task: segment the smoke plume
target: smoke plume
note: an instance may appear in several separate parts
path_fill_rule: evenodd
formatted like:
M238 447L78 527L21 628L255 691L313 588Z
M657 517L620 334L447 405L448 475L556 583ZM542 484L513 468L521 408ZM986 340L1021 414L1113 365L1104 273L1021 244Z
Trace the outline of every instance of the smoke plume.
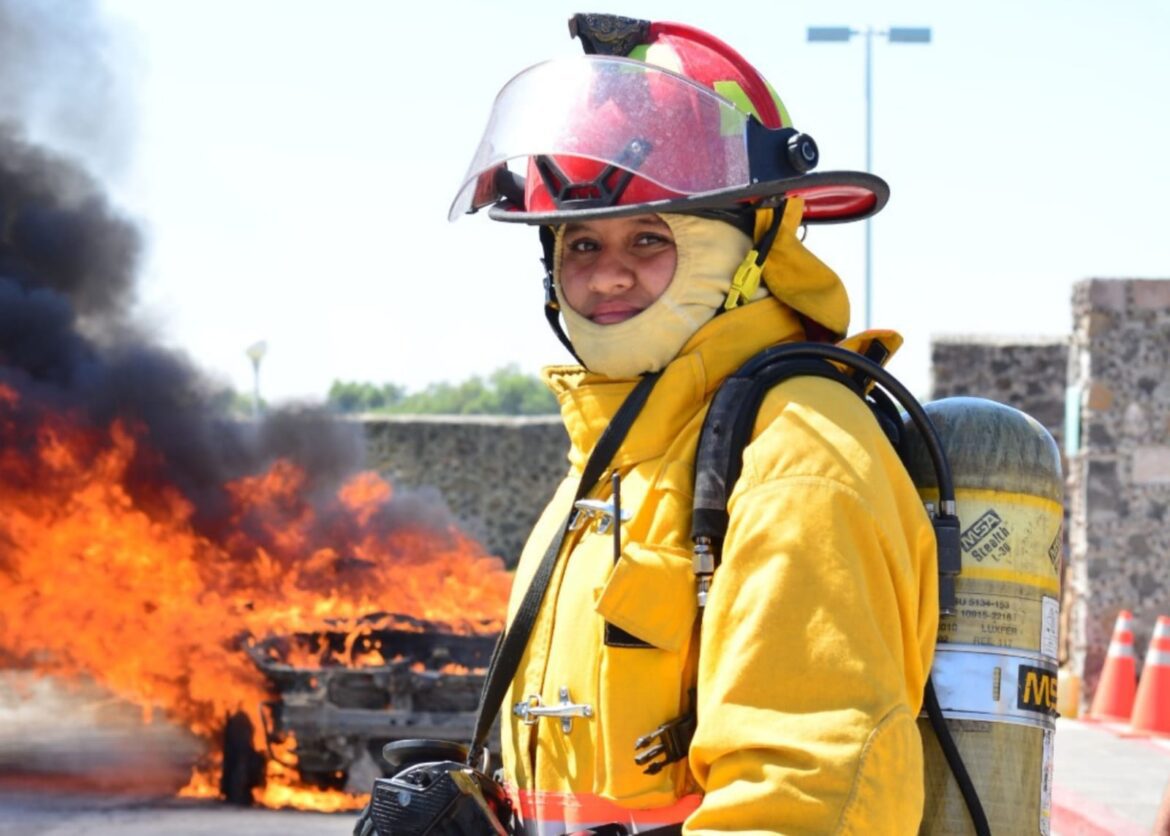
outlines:
M17 125L37 143L49 142L70 156L86 160L87 166L104 176L119 174L132 154L133 91L116 68L134 60L131 45L103 23L98 5L90 0L0 0L0 121Z
M132 315L143 239L135 224L108 201L100 182L63 148L84 149L86 160L118 158L116 147L129 136L126 87L108 60L117 42L104 30L95 4L78 0L0 0L0 381L21 393L21 409L69 413L100 429L116 419L127 420L146 442L132 464L130 485L136 500L149 504L159 485L174 485L195 507L195 524L212 535L224 524L226 481L262 470L278 458L289 458L307 473L308 496L329 490L362 465L364 446L359 426L306 407L275 410L260 422L239 421L229 413L233 393L200 371L186 355L157 345ZM37 428L18 422L0 429L0 448L19 446ZM32 136L65 138L52 149Z

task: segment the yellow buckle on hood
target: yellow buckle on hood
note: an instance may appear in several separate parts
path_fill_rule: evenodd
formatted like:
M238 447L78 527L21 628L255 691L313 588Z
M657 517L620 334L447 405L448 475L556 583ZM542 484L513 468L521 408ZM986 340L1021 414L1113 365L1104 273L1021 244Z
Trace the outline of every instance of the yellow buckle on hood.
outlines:
M763 270L763 265L757 264L758 254L757 249L751 249L735 272L724 306L724 310L730 310L745 303L753 297L758 290Z

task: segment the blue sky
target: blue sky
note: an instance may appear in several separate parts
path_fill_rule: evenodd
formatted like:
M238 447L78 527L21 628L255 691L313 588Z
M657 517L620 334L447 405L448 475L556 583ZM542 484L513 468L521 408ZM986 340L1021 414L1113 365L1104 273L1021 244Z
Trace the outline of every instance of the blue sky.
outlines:
M125 153L103 169L118 199L141 221L149 244L141 282L141 312L166 343L187 352L209 372L247 392L252 385L246 346L267 339L260 386L268 399L321 398L335 378L422 384L486 373L513 361L527 371L568 358L543 323L536 233L476 216L449 225L445 213L477 143L496 91L516 71L546 58L578 54L565 22L580 6L559 1L392 3L373 0L102 0L116 34L115 61L132 100ZM928 389L928 348L931 334L1061 334L1070 331L1070 286L1086 277L1170 277L1168 119L1170 3L990 0L982 3L876 2L696 3L631 2L613 12L700 25L735 46L773 82L797 125L820 143L823 169L864 167L864 44L807 44L807 25L931 26L933 44L874 44L874 170L891 183L892 201L874 221L874 324L902 330L908 342L892 367L919 394ZM855 329L863 324L863 230L857 225L811 228L806 243L843 275L853 297Z

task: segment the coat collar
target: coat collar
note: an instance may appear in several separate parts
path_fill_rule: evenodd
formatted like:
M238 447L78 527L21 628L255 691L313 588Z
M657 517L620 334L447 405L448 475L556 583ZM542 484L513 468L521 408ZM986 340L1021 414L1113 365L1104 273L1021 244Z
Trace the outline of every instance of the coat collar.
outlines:
M770 297L716 316L695 334L665 369L639 419L630 430L612 464L621 468L662 455L683 429L699 413L719 384L752 356L769 345L801 339L805 336L799 320L790 308ZM560 403L563 420L571 440L570 461L575 470L581 470L597 439L637 381L632 379L616 380L589 372L577 365L545 368L543 378Z

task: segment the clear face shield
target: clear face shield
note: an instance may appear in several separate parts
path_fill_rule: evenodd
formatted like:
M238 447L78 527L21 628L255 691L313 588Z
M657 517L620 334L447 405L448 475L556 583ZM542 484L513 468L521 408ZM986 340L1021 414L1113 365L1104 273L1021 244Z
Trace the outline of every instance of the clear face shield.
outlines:
M504 196L498 187L498 174L511 161L537 156L586 158L629 171L673 193L691 195L743 187L752 183L748 147L751 118L712 90L660 67L624 58L594 55L546 62L523 70L506 84L496 98L484 135L448 213L451 220L495 203Z

